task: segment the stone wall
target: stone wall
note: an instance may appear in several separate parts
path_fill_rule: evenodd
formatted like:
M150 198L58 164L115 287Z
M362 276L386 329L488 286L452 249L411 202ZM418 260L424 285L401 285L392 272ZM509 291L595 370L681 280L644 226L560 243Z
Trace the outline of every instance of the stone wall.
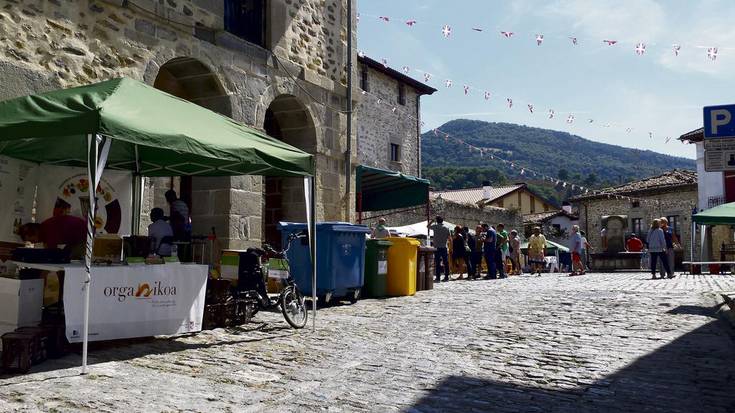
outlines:
M318 219L350 221L354 216L354 197L345 196L344 154L347 144L344 132L345 115L339 113L345 96L346 9L344 0L268 0L268 20L265 49L223 31L223 2L212 0L132 0L128 1L56 0L4 0L0 5L0 99L96 82L122 76L138 79L152 85L171 63L182 64L182 59L200 74L202 68L212 74L194 80L172 79L179 83L165 90L259 129L264 129L266 111L285 96L299 104L299 116L308 118L296 121L286 110L279 120L285 141L317 155ZM262 237L263 185L260 177L235 177L210 180L195 178L192 184L194 232L205 234L213 224L226 247L239 248L259 243ZM149 196L144 202L145 207L157 206L152 193L168 189L155 187L156 179L146 182ZM176 70L166 70L168 76ZM354 167L350 176L354 182Z
M398 80L380 72L367 67L369 91L373 96L364 97L357 108L357 137L359 161L363 165L398 171L414 176L419 176L419 136L418 125L416 120L419 95L416 90L406 85L406 105L401 105L398 101ZM400 162L391 162L390 153L390 143L400 144ZM392 106L396 106L396 114L392 110Z
M478 223L483 222L492 225L504 223L507 231L515 229L521 233L523 232L522 217L515 212L505 209L491 207L483 209L474 206L455 203L442 200L431 200L430 218L433 219L438 215L442 216L446 222L462 226L467 226L473 229ZM401 226L408 225L423 221L426 221L426 210L422 206L413 210L392 215L385 216L388 226ZM377 217L368 217L363 220L363 224L370 225L375 225L377 221ZM381 215L391 212L385 210Z
M586 231L588 240L598 253L602 251L601 233L602 225L602 217L610 215L628 215L627 228L623 231L628 235L631 231L631 220L635 218L642 218L644 236L650 226L650 222L655 218L670 216L678 216L679 226L677 230L684 252L685 260L689 259L691 228L691 212L697 203L697 187L680 191L645 195L635 195L642 200L636 208L630 200L616 199L595 199L585 200L578 203L578 209L580 218L579 223L581 229Z

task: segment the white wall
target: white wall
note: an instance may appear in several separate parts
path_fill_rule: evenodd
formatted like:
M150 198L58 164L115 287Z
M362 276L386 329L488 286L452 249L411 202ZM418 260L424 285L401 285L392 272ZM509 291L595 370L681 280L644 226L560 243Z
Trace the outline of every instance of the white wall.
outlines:
M717 197L724 196L724 174L721 172L705 172L704 165L704 142L696 142L697 163L698 185L698 209L706 209L708 206L708 201L709 197Z

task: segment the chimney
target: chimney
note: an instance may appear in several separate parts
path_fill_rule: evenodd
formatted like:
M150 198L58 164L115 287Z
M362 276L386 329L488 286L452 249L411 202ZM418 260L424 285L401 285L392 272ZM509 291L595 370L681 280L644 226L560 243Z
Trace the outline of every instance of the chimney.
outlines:
M484 181L482 182L483 194L483 199L486 200L491 198L492 197L491 193L492 189L492 187L489 181Z
M572 207L570 203L566 201L565 200L562 204L562 210L569 214L572 214Z

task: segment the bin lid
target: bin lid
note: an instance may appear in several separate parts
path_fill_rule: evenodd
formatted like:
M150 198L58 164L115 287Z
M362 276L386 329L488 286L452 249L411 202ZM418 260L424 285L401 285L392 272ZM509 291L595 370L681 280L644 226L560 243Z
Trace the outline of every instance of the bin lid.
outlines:
M379 246L389 247L393 245L393 243L384 239L370 239L365 242L368 244Z
M420 241L414 238L402 237L390 237L386 239L394 245L402 244L405 245L410 245L417 246L422 245Z
M317 222L316 227L318 232L324 231L341 232L353 232L366 234L371 232L367 226L363 225L352 224L347 222ZM307 229L307 223L279 222L278 227L279 230L295 231Z

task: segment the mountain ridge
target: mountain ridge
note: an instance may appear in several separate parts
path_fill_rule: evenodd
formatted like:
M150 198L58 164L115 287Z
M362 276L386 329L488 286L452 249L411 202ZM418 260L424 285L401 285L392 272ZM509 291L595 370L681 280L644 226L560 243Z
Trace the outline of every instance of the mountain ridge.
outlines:
M504 159L514 164L514 169L495 158L491 160L487 153L482 157L478 151L470 152L469 147L461 147L451 138L445 140L441 131L437 137L432 131L422 134L422 168L479 168L498 169L513 179L530 177L519 172L524 168L577 184L572 177L584 180L592 174L597 176L592 180L601 185L609 184L613 185L659 174L672 169L697 169L694 159L681 158L650 151L597 142L565 132L522 125L463 119L456 119L443 124L437 129L478 148L488 148Z

